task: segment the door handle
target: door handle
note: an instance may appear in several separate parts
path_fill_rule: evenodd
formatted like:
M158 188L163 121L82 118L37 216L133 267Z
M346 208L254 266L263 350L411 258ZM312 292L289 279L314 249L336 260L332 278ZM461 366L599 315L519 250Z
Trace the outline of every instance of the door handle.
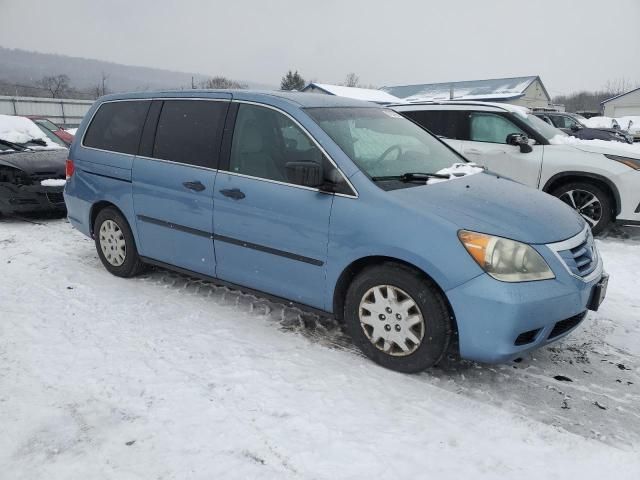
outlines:
M470 154L481 154L481 151L477 149L467 149L465 152L465 153Z
M238 188L235 188L231 189L226 189L220 190L220 193L225 196L231 198L235 200L239 200L245 198L246 195L240 190Z
M183 182L183 186L187 188L188 189L193 190L199 192L205 190L206 187L199 181L186 181L188 182Z

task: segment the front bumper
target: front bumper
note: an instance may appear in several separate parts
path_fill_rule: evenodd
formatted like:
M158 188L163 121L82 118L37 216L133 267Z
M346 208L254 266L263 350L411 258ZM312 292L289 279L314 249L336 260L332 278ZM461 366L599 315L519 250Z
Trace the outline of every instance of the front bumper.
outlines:
M64 186L50 187L46 187L39 185L20 186L8 183L0 183L0 213L7 214L46 211L65 211L65 205L63 195Z
M558 256L545 246L536 246L556 275L556 279L518 283L499 282L487 274L483 274L453 289L446 292L457 322L458 329L460 354L462 358L487 363L500 363L509 361L535 349L553 342L568 334L582 322L590 305L595 285L601 280L604 274L602 261L599 255L596 268L586 280L571 274Z

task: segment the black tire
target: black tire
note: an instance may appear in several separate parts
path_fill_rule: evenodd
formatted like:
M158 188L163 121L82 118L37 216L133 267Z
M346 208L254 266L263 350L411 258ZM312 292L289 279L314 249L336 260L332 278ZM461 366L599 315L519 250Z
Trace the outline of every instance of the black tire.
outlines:
M419 272L401 264L388 262L379 265L368 267L355 277L348 289L345 300L344 317L346 326L354 342L366 356L382 366L402 373L418 373L438 363L447 351L452 333L452 320L443 295L434 283ZM419 308L424 324L423 337L414 352L400 356L395 356L374 345L365 332L369 327L360 323L360 303L369 290L380 285L390 285L407 293Z
M134 238L130 227L124 216L116 209L112 207L108 207L101 210L98 214L94 223L94 236L96 248L101 261L106 269L114 275L126 278L135 276L143 270L144 265L140 259L137 250ZM102 224L109 221L115 223L118 228L120 233L126 247L124 259L120 265L113 265L105 256L102 249L102 243L108 240L101 235Z
M553 190L551 194L559 198L565 203L581 213L579 209L574 206L566 194L571 191L578 192L587 192L597 198L600 205L599 211L594 211L592 205L582 212L590 216L594 214L599 213L599 219L595 225L587 221L591 228L594 235L601 233L610 226L614 217L613 212L613 202L609 194L597 185L587 182L572 182L563 185ZM576 201L580 198L576 195ZM577 207L580 207L578 200Z

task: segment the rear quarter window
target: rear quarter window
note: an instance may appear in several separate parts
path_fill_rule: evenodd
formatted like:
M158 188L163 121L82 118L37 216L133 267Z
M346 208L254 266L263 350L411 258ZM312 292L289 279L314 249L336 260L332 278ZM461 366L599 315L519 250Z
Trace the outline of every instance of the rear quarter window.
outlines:
M94 116L83 140L83 146L98 149L134 155L137 153L140 138L150 101L117 101L102 104Z
M424 111L407 111L402 113L409 118L434 134L449 139L457 139L461 138L464 113L459 111L433 110L426 110Z

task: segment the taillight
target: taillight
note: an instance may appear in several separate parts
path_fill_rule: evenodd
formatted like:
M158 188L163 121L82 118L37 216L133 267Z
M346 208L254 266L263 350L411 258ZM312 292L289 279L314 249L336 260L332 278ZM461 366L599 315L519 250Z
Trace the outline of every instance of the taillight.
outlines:
M74 173L74 169L75 171L73 160L67 158L66 162L65 171L66 175L66 179L69 179Z

